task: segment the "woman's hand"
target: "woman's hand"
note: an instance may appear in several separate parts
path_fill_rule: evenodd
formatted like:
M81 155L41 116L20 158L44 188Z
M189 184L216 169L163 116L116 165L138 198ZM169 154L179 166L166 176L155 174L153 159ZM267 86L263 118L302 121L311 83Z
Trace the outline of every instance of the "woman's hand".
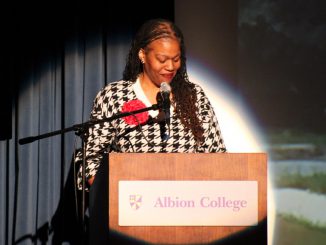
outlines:
M95 177L95 176L92 177L88 179L88 184L91 186L93 184Z

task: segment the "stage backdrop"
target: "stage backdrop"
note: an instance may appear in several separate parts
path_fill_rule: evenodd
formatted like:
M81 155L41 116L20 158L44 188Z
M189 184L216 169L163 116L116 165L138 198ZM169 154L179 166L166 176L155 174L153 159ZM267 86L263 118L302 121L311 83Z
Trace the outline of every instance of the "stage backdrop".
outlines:
M88 120L94 98L97 92L107 83L121 79L132 36L141 23L150 18L159 17L174 20L173 1L162 1L159 8L152 8L149 12L144 5L152 6L152 1L125 1L102 3L97 2L81 3L77 2L61 4L53 1L45 4L27 2L5 8L1 20L2 39L6 41L1 47L8 62L2 58L1 63L7 63L1 70L1 85L14 88L13 94L6 97L6 101L11 107L12 118L0 118L4 121L12 119L11 134L1 135L5 140L0 141L0 244L60 244L64 241L71 244L81 244L78 228L74 215L74 193L72 184L68 177L72 177L71 161L76 138L78 148L81 142L73 131L24 145L17 144L19 139L63 129Z

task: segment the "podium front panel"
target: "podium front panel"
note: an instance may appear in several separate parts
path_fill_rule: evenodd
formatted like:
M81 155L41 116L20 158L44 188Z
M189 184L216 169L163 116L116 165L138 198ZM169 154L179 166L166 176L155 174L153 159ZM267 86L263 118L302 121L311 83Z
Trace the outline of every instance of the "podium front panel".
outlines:
M253 226L232 226L228 225L220 226L124 226L119 226L118 218L119 210L119 181L225 181L256 181L258 184L258 226L261 223L266 223L267 217L267 154L263 153L110 153L109 159L109 229L124 236L129 237L156 244L196 244L207 243L216 241L244 233L253 229ZM267 224L262 231L267 238ZM137 204L137 195L133 201Z

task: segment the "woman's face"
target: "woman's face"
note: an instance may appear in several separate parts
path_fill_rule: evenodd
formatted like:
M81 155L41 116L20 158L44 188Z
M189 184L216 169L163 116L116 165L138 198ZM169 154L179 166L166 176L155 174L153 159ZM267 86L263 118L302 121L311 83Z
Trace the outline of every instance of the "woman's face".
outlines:
M177 72L181 65L181 54L179 42L175 39L171 38L160 38L150 43L145 49L141 49L139 53L139 59L143 62L144 66L144 77L148 79L158 87L159 87L162 82L170 83Z

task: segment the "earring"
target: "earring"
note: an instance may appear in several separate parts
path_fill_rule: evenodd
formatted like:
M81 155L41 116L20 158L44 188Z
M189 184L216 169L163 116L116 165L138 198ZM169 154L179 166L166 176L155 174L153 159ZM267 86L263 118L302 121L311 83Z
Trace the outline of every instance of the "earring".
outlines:
M144 64L145 63L143 59L141 59L141 63Z

